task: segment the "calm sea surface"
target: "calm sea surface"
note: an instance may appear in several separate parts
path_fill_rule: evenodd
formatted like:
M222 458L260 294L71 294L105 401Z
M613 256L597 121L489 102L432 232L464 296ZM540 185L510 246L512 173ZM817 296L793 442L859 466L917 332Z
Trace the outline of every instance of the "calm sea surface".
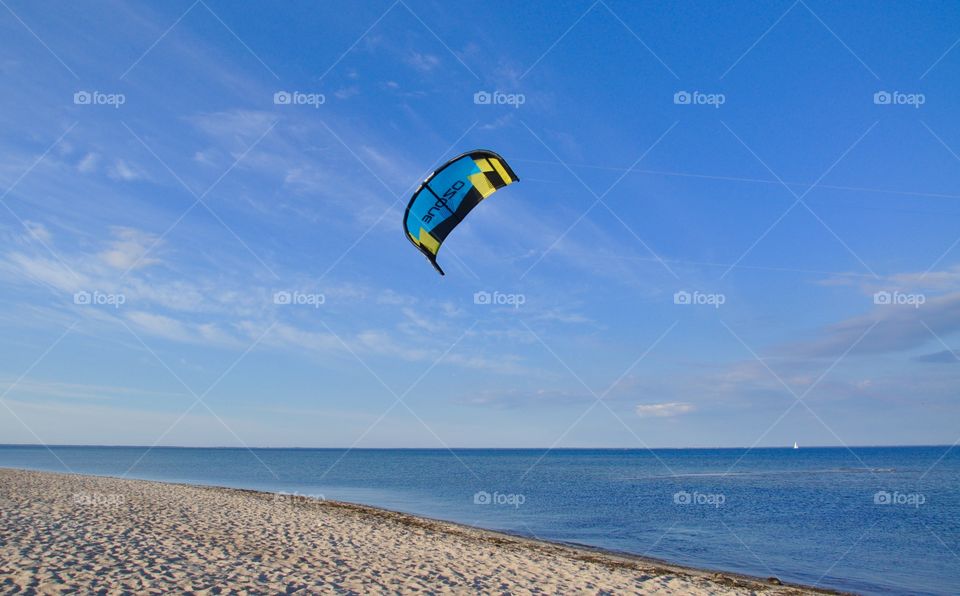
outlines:
M0 466L256 489L356 502L550 540L590 545L698 567L738 572L864 593L960 594L960 447L845 448L673 450L460 450L214 449L122 447L54 447L0 446Z

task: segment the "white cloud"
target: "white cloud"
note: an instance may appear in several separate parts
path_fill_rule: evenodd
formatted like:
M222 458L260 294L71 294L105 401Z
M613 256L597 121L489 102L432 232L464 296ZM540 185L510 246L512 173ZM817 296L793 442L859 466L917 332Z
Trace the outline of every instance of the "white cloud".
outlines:
M948 269L939 271L929 271L921 273L903 273L893 275L888 278L892 283L894 288L917 290L924 289L929 290L950 291L960 288L960 265ZM890 289L886 287L881 289Z
M474 353L468 356L452 353L444 357L442 361L466 368L491 372L500 374L521 375L533 375L536 371L519 363L519 358L509 354L494 354L488 357Z
M818 285L829 286L859 286L865 294L872 294L877 291L884 290L948 292L960 289L960 266L954 266L941 270L937 270L906 272L897 273L877 278L861 275L847 274L818 281Z
M400 326L410 329L414 334L421 330L429 334L437 333L443 330L445 326L439 323L434 319L428 316L424 316L412 308L405 307L400 310L406 319L406 323Z
M29 239L33 239L38 240L44 243L48 243L52 241L52 236L48 229L40 222L25 221L24 224L27 229L29 235Z
M21 253L9 253L0 264L0 271L4 271L11 280L25 278L54 288L66 292L73 292L82 287L86 282L86 278L80 276L56 260L33 256L29 256Z
M210 149L212 150L200 151L196 151L193 158L195 162L205 165L210 166L218 164L220 155L216 150Z
M99 162L99 155L95 153L91 152L85 155L77 165L77 170L82 173L89 173L95 171Z
M128 313L127 318L139 329L152 335L176 341L188 342L194 339L194 334L190 332L185 324L178 320L162 315L139 311Z
M227 111L204 114L189 119L197 128L214 139L224 141L238 148L242 148L250 142L263 135L270 127L275 122L276 118L272 113L263 111L236 109Z
M277 347L298 350L305 350L309 352L321 352L326 353L332 351L343 350L342 346L337 338L331 334L303 330L287 324L279 323L263 338L263 343ZM249 325L245 326L251 335L258 332ZM263 330L259 330L259 334L263 334Z
M103 401L133 396L166 397L186 395L182 392L170 392L150 390L133 387L67 382L56 380L7 377L0 379L0 386L10 391L9 396L13 398L27 396L35 398Z
M502 408L512 408L528 406L539 406L552 407L592 401L594 398L586 392L557 389L546 389L540 388L528 390L515 389L497 390L481 390L465 398L463 402L471 405L486 406L492 406Z
M244 349L255 339L236 337L213 322L196 323L170 317L165 315L142 311L133 311L126 315L127 320L131 322L136 330L157 337L178 342L230 348L235 349ZM252 332L254 326L250 325L246 328Z
M960 330L960 291L935 297L927 296L924 304L917 308L882 305L874 307L868 314L850 318L828 326L820 333L820 337L809 341L796 343L783 348L787 355L806 357L836 357L849 351L853 354L873 354L901 352L931 344L939 346L937 338L946 338Z
M345 100L353 97L359 94L360 90L358 86L354 85L346 87L337 90L334 94L338 99Z
M665 402L667 403L637 405L634 410L639 417L670 417L677 416L689 413L695 410L695 406L693 404L678 402Z
M156 236L136 229L123 227L115 227L112 231L115 238L110 244L110 248L98 255L105 264L116 269L125 270L135 266L139 268L159 261L155 259L147 258L146 253L156 243Z
M562 323L581 324L594 322L585 316L575 312L571 312L558 308L552 308L537 313L535 318L539 320L556 321Z
M429 72L440 65L441 61L438 56L431 54L425 54L417 52L413 52L407 56L405 61L415 69L422 72Z
M108 170L107 173L109 177L116 180L131 181L144 178L143 173L137 168L132 166L122 159L118 159L114 163Z
M479 130L494 130L506 127L514 121L514 114L508 112L499 116L495 119L480 126Z
M433 351L417 348L405 342L397 342L388 332L377 330L367 330L358 334L355 339L355 350L409 361L435 360L440 354Z
M391 289L386 289L377 296L377 302L380 304L398 306L407 306L416 303L416 298L411 296L399 293Z

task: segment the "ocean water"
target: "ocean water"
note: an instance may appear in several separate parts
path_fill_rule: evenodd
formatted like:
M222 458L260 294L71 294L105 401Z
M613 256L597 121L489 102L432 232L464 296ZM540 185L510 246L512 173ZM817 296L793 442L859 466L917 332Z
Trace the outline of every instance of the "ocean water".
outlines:
M0 466L257 489L355 502L544 539L599 547L697 567L750 574L868 594L960 594L960 448L939 447L857 448L642 450L485 450L205 449L185 448L0 446Z

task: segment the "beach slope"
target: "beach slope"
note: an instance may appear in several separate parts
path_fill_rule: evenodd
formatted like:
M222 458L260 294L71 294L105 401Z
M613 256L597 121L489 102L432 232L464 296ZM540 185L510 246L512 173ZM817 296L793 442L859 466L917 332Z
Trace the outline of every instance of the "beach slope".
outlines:
M0 592L7 593L259 593L559 593L578 594L623 593L708 595L819 593L728 574L718 574L532 540L367 507L249 491L86 476L0 469Z

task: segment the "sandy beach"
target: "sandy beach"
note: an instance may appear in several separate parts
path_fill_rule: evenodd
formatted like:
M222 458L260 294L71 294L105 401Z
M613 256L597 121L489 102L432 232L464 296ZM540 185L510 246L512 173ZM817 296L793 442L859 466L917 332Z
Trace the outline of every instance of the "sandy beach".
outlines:
M670 566L658 562L531 540L362 506L260 492L121 479L0 469L0 592L19 594L114 594L137 593L239 594L270 593L324 594L409 593L590 594L782 594L825 593L745 577Z

